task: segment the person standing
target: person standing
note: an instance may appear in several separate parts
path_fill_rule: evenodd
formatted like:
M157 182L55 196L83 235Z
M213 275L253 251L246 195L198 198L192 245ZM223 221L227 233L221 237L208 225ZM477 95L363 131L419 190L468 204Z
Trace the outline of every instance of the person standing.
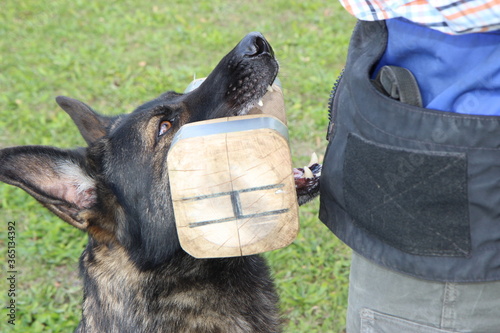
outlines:
M344 242L353 249L350 278L347 333L454 332L500 333L500 0L459 1L449 0L384 1L368 0L340 0L344 8L359 19L351 39L345 69L333 90L330 102L329 140L320 181L320 219Z

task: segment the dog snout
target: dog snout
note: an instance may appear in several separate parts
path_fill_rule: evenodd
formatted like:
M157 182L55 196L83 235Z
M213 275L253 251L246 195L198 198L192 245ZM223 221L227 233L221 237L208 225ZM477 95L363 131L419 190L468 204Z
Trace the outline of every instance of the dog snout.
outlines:
M253 57L258 56L264 54L268 54L274 58L274 52L271 46L267 41L262 34L257 32L254 32L247 35L240 43L241 51L244 56Z

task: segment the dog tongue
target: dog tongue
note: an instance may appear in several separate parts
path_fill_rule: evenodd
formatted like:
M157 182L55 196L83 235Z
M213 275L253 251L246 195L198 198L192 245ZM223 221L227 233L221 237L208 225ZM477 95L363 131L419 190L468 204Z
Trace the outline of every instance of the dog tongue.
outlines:
M282 89L281 89L279 80L277 79L273 84L273 85L268 87L268 91L261 99L247 114L265 114L273 116L277 118L286 125L287 123L286 118L284 101Z

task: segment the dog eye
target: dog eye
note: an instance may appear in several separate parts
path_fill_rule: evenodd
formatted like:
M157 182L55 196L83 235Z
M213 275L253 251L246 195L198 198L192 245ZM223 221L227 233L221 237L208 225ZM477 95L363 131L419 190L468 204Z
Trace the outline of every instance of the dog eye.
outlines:
M172 123L169 121L163 120L165 121L161 121L159 125L158 137L162 136L163 135L172 127Z

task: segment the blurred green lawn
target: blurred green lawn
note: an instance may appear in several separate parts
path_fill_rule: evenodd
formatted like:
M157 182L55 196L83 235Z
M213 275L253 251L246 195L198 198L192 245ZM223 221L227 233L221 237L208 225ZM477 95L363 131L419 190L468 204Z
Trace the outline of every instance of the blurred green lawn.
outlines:
M281 64L280 76L284 89L294 163L298 166L305 165L314 150L321 156L326 148L327 104L330 89L342 67L354 21L336 1L302 0L248 1L115 1L67 1L3 0L0 12L0 147L28 144L74 147L84 144L70 118L56 106L54 96L64 95L80 99L106 115L132 111L135 107L167 90L182 91L193 78L206 76L222 57L249 31L261 31L270 42ZM0 246L2 273L7 271L6 263L7 221L16 221L16 242L18 278L16 287L18 312L15 328L7 324L5 307L0 317L0 332L70 332L76 327L80 317L82 292L77 270L79 256L86 244L86 236L53 216L21 190L1 184L0 189ZM274 273L281 297L281 308L287 325L286 332L342 332L344 328L350 251L328 231L317 218L318 199L301 208L301 231L297 240L288 248L266 254ZM6 279L2 278L0 284L2 308L8 299Z

